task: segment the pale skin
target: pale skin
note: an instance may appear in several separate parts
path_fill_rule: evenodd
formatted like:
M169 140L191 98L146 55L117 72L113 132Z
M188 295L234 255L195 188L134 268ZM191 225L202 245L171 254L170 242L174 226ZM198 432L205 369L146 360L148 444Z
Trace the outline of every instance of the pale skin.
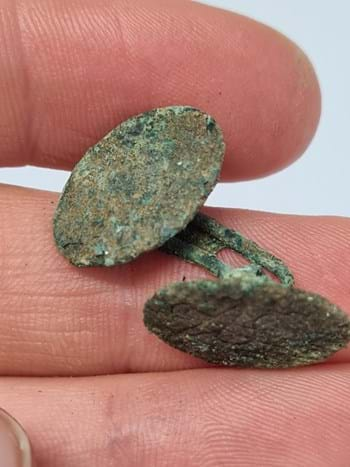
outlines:
M174 350L147 332L142 323L142 305L156 290L169 282L206 276L200 269L159 252L150 253L124 267L108 269L76 269L57 253L52 236L52 217L59 194L2 185L0 191L0 405L23 424L31 440L39 467L108 467L223 466L280 467L344 467L349 464L350 392L350 349L341 351L328 362L303 369L272 371L209 368L205 363ZM184 104L196 106L215 116L224 131L227 149L222 179L229 181L260 177L288 165L301 155L315 133L320 113L320 95L317 79L309 61L293 43L267 27L237 15L186 1L58 0L0 0L0 165L7 166L31 165L71 169L87 148L113 127L130 116L161 105ZM206 212L223 223L238 230L286 261L295 275L297 286L322 294L350 312L350 220L332 217L303 217L225 209L211 209ZM242 264L234 253L221 254L230 265ZM240 199L231 202L239 208Z

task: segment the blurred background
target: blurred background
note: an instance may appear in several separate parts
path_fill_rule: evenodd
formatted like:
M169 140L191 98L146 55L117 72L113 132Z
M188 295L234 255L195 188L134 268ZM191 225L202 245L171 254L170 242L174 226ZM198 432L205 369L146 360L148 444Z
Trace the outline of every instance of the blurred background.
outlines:
M206 204L225 207L236 207L275 212L316 215L339 215L350 216L350 164L348 139L350 118L350 30L349 26L350 4L349 0L310 0L306 1L302 0L202 0L202 2L244 14L271 26L293 39L307 53L313 64L319 77L323 99L323 107L321 121L316 135L303 158L281 172L263 179L253 181L218 185L208 200ZM0 182L32 187L54 191L61 191L69 175L69 172L29 167L0 169Z

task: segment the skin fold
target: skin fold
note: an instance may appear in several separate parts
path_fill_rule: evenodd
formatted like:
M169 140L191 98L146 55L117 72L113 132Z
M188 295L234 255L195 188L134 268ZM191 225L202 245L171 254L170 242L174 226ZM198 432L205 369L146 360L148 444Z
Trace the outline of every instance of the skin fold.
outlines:
M111 269L76 269L57 253L52 236L52 217L58 198L57 193L0 185L0 405L19 420L31 439L38 467L122 466L127 467L205 466L286 467L347 467L350 451L348 436L350 425L349 391L350 351L346 348L326 363L303 369L268 371L211 368L203 362L172 349L147 332L142 323L142 305L159 288L172 281L209 277L202 270L159 252L150 253L125 266ZM259 177L281 169L298 158L312 139L320 114L320 93L315 73L308 59L296 45L274 30L241 16L188 1L30 0L22 1L0 0L0 165L7 166L31 165L71 169L88 147L113 127L130 116L155 107L176 104L191 104L213 115L223 129L227 148L222 180L239 180ZM289 216L239 210L210 208L206 212L284 259L295 275L297 286L323 295L345 310L350 310L349 278L350 224L346 218ZM224 250L220 256L231 265L244 264L240 257ZM239 200L232 200L232 205L239 207Z

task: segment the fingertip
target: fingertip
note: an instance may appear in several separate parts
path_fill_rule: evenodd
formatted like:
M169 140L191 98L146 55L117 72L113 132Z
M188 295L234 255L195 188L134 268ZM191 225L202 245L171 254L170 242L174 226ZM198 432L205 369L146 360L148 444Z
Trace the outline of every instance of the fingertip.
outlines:
M0 409L0 465L6 467L34 467L34 463L31 446L27 435L21 425L10 415L2 409Z
M224 130L227 149L222 180L239 180L263 176L285 167L301 155L309 143L316 129L320 112L320 92L315 72L305 54L292 42L276 31L251 19L230 12L188 1L166 2L155 0L125 2L116 0L112 5L106 0L78 0L73 3L52 1L40 2L40 8L33 8L30 0L8 11L11 19L2 33L6 39L0 57L7 86L1 96L0 121L1 125L0 163L4 165L31 164L69 169L79 160L87 149L111 129L127 118L149 109L166 105L183 104L194 106L214 116ZM18 25L23 28L20 35Z
M224 103L225 118L218 118L228 142L222 177L222 181L235 180L243 180L262 177L287 167L302 155L314 136L319 122L321 110L321 94L317 75L309 57L299 46L282 34L267 26L245 18L244 21L255 22L254 26L250 25L251 37L244 50L245 58L242 70L235 70L233 63L230 72L232 77L231 86L236 86L234 100ZM237 73L245 76L235 77Z

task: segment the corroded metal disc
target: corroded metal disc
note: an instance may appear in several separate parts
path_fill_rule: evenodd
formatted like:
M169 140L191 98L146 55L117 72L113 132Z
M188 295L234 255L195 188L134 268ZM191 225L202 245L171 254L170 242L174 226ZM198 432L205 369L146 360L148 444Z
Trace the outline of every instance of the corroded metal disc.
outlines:
M144 311L144 321L147 328L171 346L200 358L208 362L231 366L277 368L305 365L321 361L345 346L350 341L350 322L347 316L337 307L318 295L296 289L284 287L263 277L256 277L249 273L235 279L223 281L213 281L205 280L189 282L174 283L159 291L146 303Z
M185 227L192 219L215 185L222 165L224 150L222 132L212 117L196 109L189 107L174 106L152 110L129 119L114 129L94 146L90 148L74 169L61 196L54 218L54 237L60 252L77 266L111 266L129 261L146 251L156 248Z

